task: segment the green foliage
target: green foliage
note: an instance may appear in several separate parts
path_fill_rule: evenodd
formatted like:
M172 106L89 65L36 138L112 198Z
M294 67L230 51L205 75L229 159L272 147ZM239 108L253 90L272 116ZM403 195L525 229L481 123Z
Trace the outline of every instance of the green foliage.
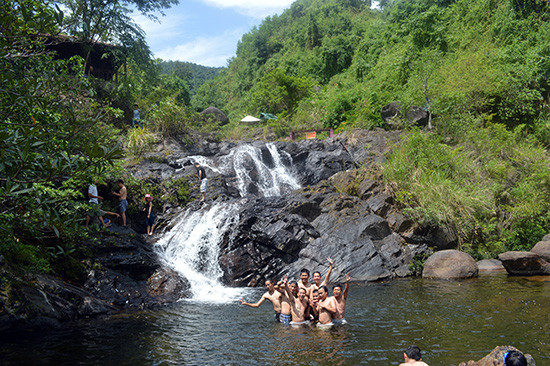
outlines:
M266 112L276 114L282 114L282 116L292 115L301 99L307 97L312 90L313 84L311 79L288 76L282 69L277 68L262 77L256 85L251 89L250 98L250 104L255 112Z
M258 28L243 36L235 57L218 77L200 88L190 103L197 109L213 105L221 109L231 118L239 119L262 108L270 108L287 117L289 126L301 125L306 121L321 121L327 126L345 129L358 127L369 128L381 126L380 108L389 102L400 101L403 107L415 106L424 107L441 119L433 124L441 131L456 131L462 115L484 127L488 123L504 123L510 130L522 124L530 132L536 132L542 143L548 143L547 133L550 80L550 27L547 4L538 0L524 3L505 0L448 1L406 0L382 2L383 12L368 9L365 2L328 0L298 0L283 14L266 19ZM308 79L317 91L295 99L289 113L286 89L282 77Z
M71 181L88 179L103 172L110 167L114 160L122 157L122 153L113 134L114 130L104 122L108 117L119 112L113 108L105 108L95 100L93 89L88 80L77 75L83 71L84 64L82 59L56 60L44 49L45 39L38 35L56 33L63 16L58 8L54 9L41 2L19 1L9 1L0 11L0 18L10 22L2 23L0 37L0 108L0 213L1 227L0 252L14 268L47 271L54 268L61 249L65 256L72 256L75 242L82 238L79 222L81 215L80 209L82 193L72 185ZM58 249L48 251L49 247Z
M506 130L503 125L493 124L485 128L480 128L469 132L458 145L450 146L443 143L437 135L414 132L407 136L403 142L395 148L383 168L384 178L390 185L396 188L395 193L399 201L405 208L406 213L415 220L428 225L447 225L458 232L467 249L479 256L492 256L506 248L531 248L550 228L548 218L549 212L547 203L550 196L550 174L544 157L544 150L532 142L524 139L521 129L511 132Z
M144 127L137 127L129 130L128 132L126 145L131 154L137 157L141 157L145 153L152 151L153 145L156 141L155 137L148 128Z

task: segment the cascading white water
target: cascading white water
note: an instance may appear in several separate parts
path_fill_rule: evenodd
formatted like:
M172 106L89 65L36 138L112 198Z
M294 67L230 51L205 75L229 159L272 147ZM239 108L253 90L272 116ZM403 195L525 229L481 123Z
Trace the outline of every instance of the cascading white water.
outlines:
M234 172L237 179L237 187L242 197L249 195L248 186L251 181L257 185L260 195L267 197L280 196L286 190L292 190L300 188L300 185L283 163L283 157L274 144L268 143L266 147L270 153L270 157L273 163L273 167L268 166L262 159L262 152L260 148L250 145L241 145L234 149L226 156L219 158L217 164L211 159L201 156L192 156L187 158L198 162L202 166L206 167L219 174L230 174ZM256 180L251 177L252 170L258 176ZM283 152L288 160L291 160L289 153Z
M221 202L195 211L190 208L180 215L175 226L156 243L155 247L160 257L169 267L174 269L189 281L194 301L221 303L233 301L242 293L242 289L228 288L223 286L219 280L223 273L218 263L219 253L219 246L224 235L238 219L238 212L241 206L239 200L228 203ZM232 168L237 178L236 184L242 197L249 195L247 188L253 180L250 173L250 169L255 169L257 179L255 183L261 196L267 197L278 196L289 190L301 187L283 163L283 158L273 143L265 145L270 153L273 164L271 168L263 162L261 149L248 145L242 145L234 149L226 156L220 159L220 163L216 166L212 160L201 156L189 157L193 160L219 174L229 174Z
M222 273L218 263L219 245L225 232L238 218L237 213L240 206L236 203L231 204L217 203L208 209L195 211L188 208L178 219L176 225L157 242L156 247L159 251L160 257L167 265L175 270L189 281L194 300L209 302L224 302L234 299L240 293L234 289L224 287L219 281Z

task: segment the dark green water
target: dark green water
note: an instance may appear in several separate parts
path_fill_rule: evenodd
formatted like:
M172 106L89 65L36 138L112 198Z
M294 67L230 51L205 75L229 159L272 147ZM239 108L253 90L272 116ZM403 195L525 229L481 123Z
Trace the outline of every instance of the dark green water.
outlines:
M160 310L113 317L105 321L90 321L63 329L39 334L29 333L1 337L0 358L3 365L49 364L54 365L341 365L398 365L402 360L403 348L416 343L423 351L423 358L430 365L457 365L462 361L481 359L497 345L513 345L534 356L538 366L550 365L550 278L536 280L499 275L464 281L432 281L409 279L363 285L351 285L346 313L349 324L325 332L318 329L285 327L272 321L272 307L267 303L257 310L234 303L214 305L185 302ZM258 299L263 291L251 290L245 297L249 300Z

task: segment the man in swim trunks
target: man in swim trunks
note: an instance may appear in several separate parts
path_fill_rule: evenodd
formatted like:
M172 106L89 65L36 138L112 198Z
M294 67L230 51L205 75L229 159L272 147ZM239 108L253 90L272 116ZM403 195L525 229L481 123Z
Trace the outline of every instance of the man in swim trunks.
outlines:
M281 313L279 318L280 323L284 324L288 324L292 321L291 308L291 301L286 291L285 290L283 282L288 281L288 277L286 275L283 277L283 281L279 281L275 287L275 290L281 294ZM292 283L289 287L292 293Z
M113 191L112 194L116 196L118 196L119 202L119 209L120 215L122 219L122 226L126 226L126 216L125 212L126 212L128 206L127 197L127 189L121 179L120 178L117 182L118 188L119 186L119 191L118 193Z
M421 356L421 351L419 347L412 345L405 350L404 354L404 358L405 362L400 364L400 366L429 366L424 362L422 361Z
M278 291L275 290L274 285L272 281L268 279L264 282L268 292L265 292L257 303L252 304L247 302L243 299L241 299L241 303L250 307L257 308L262 305L265 300L267 300L271 302L273 306L275 313L275 318L279 323L280 319L279 319L281 312L281 302L282 294Z
M330 257L327 259L329 263L329 268L326 276L324 281L322 283L321 280L321 272L317 271L313 273L313 288L318 290L320 286L328 286L329 281L330 277L333 267L333 261Z
M319 293L319 301L317 306L317 310L319 314L319 321L318 325L325 326L329 326L333 325L332 318L333 320L334 315L337 311L335 301L333 297L328 298L328 288L325 286L321 286L318 291Z
M345 315L345 304L347 299L349 288L350 277L348 273L345 273L346 279L345 287L342 293L342 285L338 284L333 287L333 292L334 296L333 297L335 301L337 311L334 315L333 322L335 324L346 324Z
M291 293L291 289L288 285L287 281L283 281L284 286L287 296L290 300L292 319L291 325L307 324L309 316L308 310L309 306L308 300L306 300L306 290L301 287L298 291L298 296L296 297Z
M207 185L208 179L207 179L205 170L197 161L194 165L197 171L197 175L200 183L200 190L202 197L200 201L200 202L204 202L205 200L205 196L207 188Z
M310 273L308 269L303 268L300 273L300 280L298 283L298 287L306 290L306 296L309 298L307 299L311 298L311 290L312 292L314 288L313 286L309 281Z

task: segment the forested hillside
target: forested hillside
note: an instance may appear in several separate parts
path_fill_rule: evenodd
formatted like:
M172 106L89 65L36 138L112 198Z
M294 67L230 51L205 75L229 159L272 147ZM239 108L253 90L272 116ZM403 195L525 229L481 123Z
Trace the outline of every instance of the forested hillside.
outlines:
M478 257L489 257L508 249L529 248L549 230L550 216L548 209L550 178L545 148L550 142L549 76L550 69L550 4L542 0L420 0L382 1L379 10L371 9L369 1L349 0L298 0L280 16L268 17L259 27L244 35L238 46L237 55L219 77L204 84L191 103L196 107L216 106L229 115L234 123L247 114L274 113L281 117L272 126L281 138L292 128L335 127L339 132L353 128L407 128L407 120L394 121L392 126L385 125L380 116L381 107L397 100L404 111L410 106L421 107L433 113L433 129L428 133L413 130L404 134L403 140L379 171L409 217L421 222L443 225L460 238L460 245Z
M160 66L161 72L166 75L172 76L176 76L185 81L188 85L189 89L189 93L191 96L195 95L200 86L210 79L214 79L220 72L223 68L219 67L208 67L189 62L173 61L161 61Z
M474 113L482 122L504 122L509 127L526 124L539 134L547 134L544 111L548 98L548 77L550 72L549 45L550 34L548 1L536 0L529 1L491 0L457 1L425 0L390 1L382 3L382 10L371 10L369 2L357 0L298 0L280 16L268 17L259 27L244 35L238 46L237 55L218 79L203 86L193 103L199 107L215 105L230 115L238 116L266 111L288 118L293 123L311 124L316 122L335 127L343 123L360 127L380 126L379 110L383 105L397 100L406 105L430 106L435 114L454 117L444 122L447 128L454 127L457 115Z

